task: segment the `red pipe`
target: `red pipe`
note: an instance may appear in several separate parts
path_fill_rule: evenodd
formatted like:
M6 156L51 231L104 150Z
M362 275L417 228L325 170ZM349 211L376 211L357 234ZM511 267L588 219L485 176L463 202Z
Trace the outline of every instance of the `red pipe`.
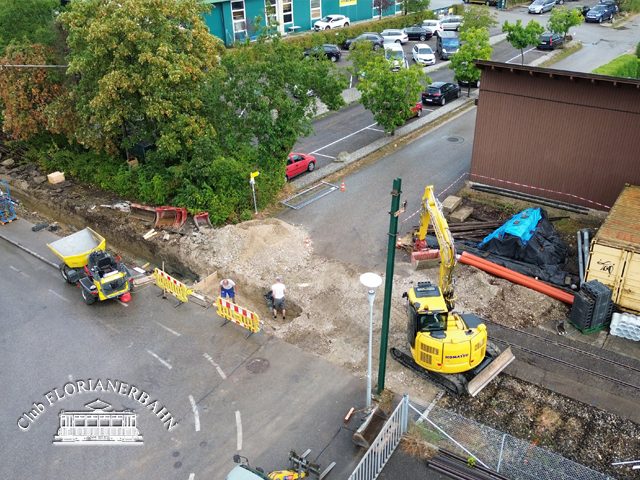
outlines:
M502 266L468 253L469 252L463 252L459 259L460 262L474 266L480 269L537 291L568 304L572 305L574 301L574 295L561 290Z

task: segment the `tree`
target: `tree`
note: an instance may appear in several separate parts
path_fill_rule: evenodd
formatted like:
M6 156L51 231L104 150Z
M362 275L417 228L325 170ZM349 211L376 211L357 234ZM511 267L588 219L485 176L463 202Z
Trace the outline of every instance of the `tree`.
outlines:
M475 28L475 29L486 28L487 30L498 25L497 14L489 10L486 6L474 5L467 5L462 15L462 20L458 31L463 32L468 29Z
M459 81L468 82L468 96L470 95L471 83L479 81L481 76L481 70L474 66L473 59L489 60L492 49L489 42L489 35L486 28L466 28L460 35L461 46L458 51L451 58L449 67L455 72L455 79Z
M373 52L368 41L357 45L350 55L354 62L354 70L360 77L360 81L356 87L362 94L360 101L366 109L373 113L375 121L384 128L386 132L394 133L396 128L404 124L412 115L411 108L415 106L417 100L423 88L420 81L425 79L424 71L414 64L409 69L403 68L396 72L391 71L390 66L382 51ZM431 81L426 77L427 82Z
M377 10L379 14L379 19L382 19L383 12L395 7L395 0L372 0L372 8L374 11Z
M430 4L430 0L401 0L402 9L403 15L407 15L410 13L419 13L428 11Z
M521 64L524 65L524 49L528 46L537 44L539 36L544 32L544 28L537 22L533 20L529 21L526 27L521 26L521 20L517 20L515 24L510 24L506 20L502 27L502 31L507 33L507 41L512 44L513 47L521 51Z
M96 0L89 2L71 2L68 10L59 16L64 28L69 32L67 40L70 49L68 73L76 76L79 80L73 91L76 99L76 112L81 122L75 136L83 145L110 152L122 147L127 148L139 142L155 143L160 151L173 155L194 145L199 137L215 137L215 129L199 114L201 89L207 73L219 67L219 56L225 51L221 41L211 35L203 19L203 14L212 8L194 0L156 0L152 2L132 0Z
M60 0L40 0L36 1L16 0L0 0L0 56L4 56L7 46L12 43L29 44L39 43L46 45L52 45L56 38L54 14L55 10L60 8Z
M575 8L568 9L564 7L551 9L549 20L546 27L553 33L562 34L564 39L571 27L581 25L583 18L579 10Z

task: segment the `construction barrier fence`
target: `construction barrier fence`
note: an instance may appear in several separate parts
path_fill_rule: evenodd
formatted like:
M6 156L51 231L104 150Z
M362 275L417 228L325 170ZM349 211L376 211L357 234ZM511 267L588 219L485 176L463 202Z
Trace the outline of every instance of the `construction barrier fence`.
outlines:
M259 317L257 314L228 301L218 297L217 302L217 311L218 315L225 319L224 325L229 322L233 322L247 329L252 333L256 333L260 331L259 321Z
M157 286L168 292L177 298L182 302L186 303L188 301L188 297L193 291L189 289L183 284L170 276L165 272L157 268L155 270L155 282Z

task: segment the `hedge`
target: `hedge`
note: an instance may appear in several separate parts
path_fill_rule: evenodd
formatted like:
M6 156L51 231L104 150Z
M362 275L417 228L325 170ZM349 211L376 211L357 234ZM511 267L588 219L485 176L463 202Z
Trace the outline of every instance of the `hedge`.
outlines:
M596 74L619 77L630 78L639 78L639 65L638 67L639 60L637 56L633 54L628 54L616 58L610 62L592 71L592 73Z

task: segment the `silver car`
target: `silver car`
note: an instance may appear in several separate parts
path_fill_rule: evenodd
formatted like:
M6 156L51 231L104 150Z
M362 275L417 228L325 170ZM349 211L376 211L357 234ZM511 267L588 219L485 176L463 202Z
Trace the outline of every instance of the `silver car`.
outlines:
M440 23L442 26L443 30L457 31L461 24L462 20L461 16L454 15L452 16L448 16L440 19Z
M528 13L539 14L546 13L544 12L551 11L555 6L556 0L536 0L528 7Z
M381 34L384 39L384 43L385 45L389 44L394 43L404 44L408 42L408 36L403 30L397 29L386 29L381 32Z
M420 65L435 65L436 61L435 55L431 47L425 44L416 44L412 50L412 55L414 62Z

